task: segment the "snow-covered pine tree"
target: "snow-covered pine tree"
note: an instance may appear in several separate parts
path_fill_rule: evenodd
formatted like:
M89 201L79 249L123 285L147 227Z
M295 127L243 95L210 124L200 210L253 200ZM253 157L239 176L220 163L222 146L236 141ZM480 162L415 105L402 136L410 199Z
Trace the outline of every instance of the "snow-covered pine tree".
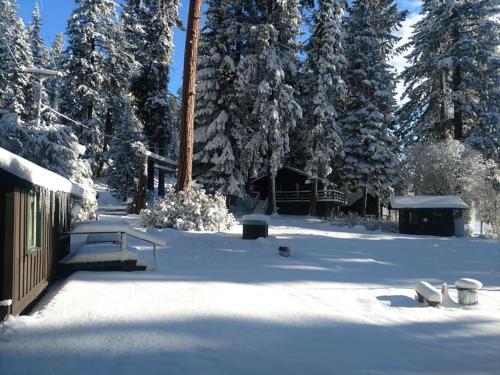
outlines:
M238 122L246 125L248 133L242 167L247 170L254 168L269 174L269 192L267 213L271 214L276 212L274 179L289 150L289 131L295 127L302 114L302 110L296 98L296 92L291 84L297 71L299 50L297 40L301 24L299 2L294 0L279 2L248 2L246 11L249 15L244 26L245 40L246 45L242 59L238 66L236 89Z
M226 196L242 196L245 182L238 163L243 140L244 130L236 127L232 108L234 102L236 70L232 52L236 44L233 21L235 16L231 5L235 2L231 0L210 0L207 5L206 24L201 36L197 80L197 93L195 127L195 136L194 173L196 180L212 193L216 191Z
M142 136L139 122L136 118L129 98L124 98L121 102L115 103L117 111L116 128L114 132L115 136L111 141L109 154L110 160L110 166L107 173L107 178L108 184L114 195L120 199L124 200L128 197L132 196L135 184L134 179L138 178L142 171L141 157L136 147L144 147L141 142Z
M402 49L413 48L406 58L410 62L401 75L406 87L403 95L404 103L398 114L400 125L399 133L400 142L405 145L418 141L432 140L437 141L446 139L452 132L450 118L450 73L446 67L441 66L438 62L440 52L446 48L448 30L442 27L443 10L446 6L443 1L435 1L423 0L421 14L423 18L415 24L411 39Z
M64 34L60 32L56 34L53 44L49 52L49 68L58 71L63 71L65 58L64 51ZM49 97L48 99L50 104L54 109L59 110L61 99L63 80L59 78L48 80L45 85Z
M500 137L498 127L500 119L498 110L500 98L498 44L499 25L498 20L498 0L477 1L473 0L444 0L442 1L424 1L422 8L422 19L416 26L412 38L407 46L414 49L408 56L410 63L402 75L407 87L404 95L408 100L400 112L401 126L401 137L408 143L424 140L443 139L448 136L467 141L484 152L488 157L499 158Z
M365 198L365 212L368 191L380 198L382 193L396 183L398 173L396 151L396 140L393 133L395 124L395 78L387 62L397 38L391 33L399 27L406 14L398 11L392 0L356 0L350 10L350 14L346 24L346 53L348 61L346 80L348 87L348 94L345 118L342 122L342 128L345 140L344 145L345 157L341 172L344 184L350 189L363 191Z
M310 214L316 215L317 189L317 179L325 180L331 172L334 159L341 155L343 147L341 129L337 123L340 108L346 94L346 86L341 76L346 64L344 52L344 38L342 26L342 16L347 3L343 0L320 0L311 18L311 35L305 47L307 55L304 88L304 122L302 120L300 141L305 149L305 156L306 162L305 169L312 179Z
M32 13L32 17L30 22L28 25L28 35L31 47L33 61L33 65L38 68L49 68L49 51L43 39L41 32L42 24L42 20L39 7L38 2L35 2L35 6ZM32 81L33 99L32 103L29 103L31 112L36 113L40 92L39 84L37 77L31 75ZM46 82L46 81L42 85L42 89L41 93L42 103L47 103L49 99Z
M109 115L106 89L109 83L110 77L105 74L105 64L107 55L113 43L113 18L116 14L114 0L76 0L77 7L72 13L68 21L67 34L68 38L67 61L65 66L68 73L64 82L66 93L62 109L72 117L82 122L84 126L77 126L76 133L81 141L87 146L87 156L92 162L93 173L97 173L104 144L105 122Z
M29 75L20 72L20 68L26 66L32 66L32 57L31 50L26 29L22 20L18 15L18 7L15 0L0 0L0 108L16 113L24 119L32 118L33 114L29 112L29 106L32 101L32 93Z
M168 90L169 74L169 65L173 51L173 29L180 23L178 15L179 0L143 0L142 3L130 1L126 4L130 13L125 27L126 35L132 38L129 42L139 65L139 70L135 75L132 86L139 118L143 124L144 130L149 146L153 150L163 155L167 152L166 148L170 141L172 130L172 120L175 116L171 113L172 103ZM148 190L154 190L154 160L150 159L148 163ZM138 19L142 24L133 23L130 19L132 15L138 15Z
M41 34L42 21L39 7L38 2L35 2L35 6L32 13L32 17L30 22L28 26L28 30L29 40L31 45L31 49L33 58L33 62L34 66L41 68L45 68L48 66L49 58L49 52Z

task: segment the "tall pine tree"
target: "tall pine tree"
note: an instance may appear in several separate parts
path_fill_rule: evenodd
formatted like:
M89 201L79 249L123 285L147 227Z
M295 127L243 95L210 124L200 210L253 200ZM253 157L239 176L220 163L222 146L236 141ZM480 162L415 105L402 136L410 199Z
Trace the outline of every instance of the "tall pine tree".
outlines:
M244 130L236 126L233 110L234 102L236 70L233 51L237 44L234 31L234 0L210 0L206 14L206 24L201 37L198 72L195 130L195 178L212 192L217 191L226 196L242 196L245 182L242 173L239 168L239 161L243 139Z
M30 76L21 72L20 68L32 66L33 62L27 31L21 19L18 15L18 7L15 0L0 0L0 108L16 113L24 119L32 118L33 114L30 106L33 100L30 80Z
M499 4L498 0L444 0L440 1L424 1L422 8L422 19L416 26L412 38L407 46L414 49L408 56L410 63L402 75L407 87L404 95L408 100L400 111L401 125L401 135L409 143L426 139L441 139L452 137L458 140L467 141L483 151L487 156L499 160L500 136L498 128L500 117L498 109L500 104L498 43L499 25L497 16Z
M65 98L63 110L74 118L82 122L84 126L78 126L76 132L80 139L87 147L87 157L92 160L92 167L94 175L99 171L104 145L105 126L109 113L106 90L109 86L111 77L105 73L106 58L113 43L113 18L116 14L114 0L76 0L77 7L72 13L68 21L67 35L68 39L68 59L66 66L68 73L65 80L65 88L68 94Z
M348 66L346 80L349 92L347 100L346 112L342 124L345 140L344 146L345 157L342 169L343 183L352 190L361 190L364 194L364 215L366 215L366 205L368 192L380 198L382 193L396 183L397 175L396 139L393 133L395 124L395 78L387 62L397 39L392 32L398 28L405 16L404 12L399 12L392 0L356 0L350 10L350 14L346 24Z
M275 178L278 170L282 165L289 150L289 131L296 126L297 122L302 116L302 110L296 98L296 92L292 84L297 73L299 61L297 36L299 35L301 26L300 5L298 1L268 2L246 2L248 16L242 30L246 35L243 40L246 46L239 64L236 90L238 122L247 126L247 140L244 151L243 168L255 168L269 174L269 191L267 213L271 214L276 211L275 194Z
M311 21L311 35L305 47L307 53L304 92L305 101L303 105L304 111L304 120L301 126L300 141L305 149L305 169L312 178L312 188L310 214L316 215L317 185L317 179L325 180L332 171L332 165L335 159L341 155L343 147L341 130L338 124L339 114L346 92L346 86L341 76L346 64L344 52L344 38L342 26L342 16L347 3L343 0L319 0L317 9L313 13Z

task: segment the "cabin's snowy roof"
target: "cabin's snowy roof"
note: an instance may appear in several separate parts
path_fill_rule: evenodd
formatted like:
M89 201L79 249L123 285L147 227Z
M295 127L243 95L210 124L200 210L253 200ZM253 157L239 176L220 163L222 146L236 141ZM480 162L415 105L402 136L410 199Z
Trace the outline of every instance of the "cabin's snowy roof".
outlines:
M439 208L467 209L468 205L458 196L446 195L441 196L411 196L407 197L399 196L394 196L390 198L390 204L392 209L398 209Z
M23 180L48 189L52 191L59 191L69 193L79 197L83 196L84 192L83 188L71 182L67 179L55 173L41 167L21 157L2 148L0 148L0 168Z

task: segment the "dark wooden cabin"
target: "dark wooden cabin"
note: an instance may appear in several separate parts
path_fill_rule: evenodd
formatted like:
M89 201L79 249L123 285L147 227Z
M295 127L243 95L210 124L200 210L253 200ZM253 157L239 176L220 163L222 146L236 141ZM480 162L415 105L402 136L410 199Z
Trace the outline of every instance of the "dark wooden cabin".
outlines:
M390 202L390 208L399 211L399 233L407 234L446 236L464 236L464 210L468 209L468 205L458 196L413 196L411 197L391 197Z
M309 214L309 207L311 196L311 185L314 181L305 172L295 168L285 166L279 170L275 179L276 199L276 205L279 214L305 215ZM344 193L331 187L327 186L320 180L317 180L318 188L317 216L329 216L332 210L338 210L339 206L345 204L345 200ZM267 200L269 194L268 175L264 175L250 181L250 192L258 194L261 201Z
M350 192L346 194L346 204L340 208L341 212L346 213L350 213L362 216L364 208L364 196L362 192ZM367 205L366 214L369 216L377 216L378 212L378 198L374 195L368 192L367 197Z
M0 148L0 306L0 321L8 314L20 314L32 304L47 286L54 276L56 263L68 253L70 242L69 230L72 199L83 195L83 190L66 179L10 152Z

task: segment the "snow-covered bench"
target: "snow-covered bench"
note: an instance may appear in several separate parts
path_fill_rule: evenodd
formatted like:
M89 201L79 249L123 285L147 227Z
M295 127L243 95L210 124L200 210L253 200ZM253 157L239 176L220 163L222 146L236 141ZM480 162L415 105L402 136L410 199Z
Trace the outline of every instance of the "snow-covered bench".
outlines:
M90 221L77 224L72 230L72 234L87 234L91 235L106 234L120 234L120 251L127 251L127 235L153 244L154 264L155 270L157 266L156 246L165 246L166 242L161 238L152 234L135 229L126 224L121 222L99 221Z
M426 301L429 306L435 306L439 305L442 301L442 295L440 291L432 286L427 282L423 281L419 281L416 285L415 290L417 294L418 301L422 303Z

